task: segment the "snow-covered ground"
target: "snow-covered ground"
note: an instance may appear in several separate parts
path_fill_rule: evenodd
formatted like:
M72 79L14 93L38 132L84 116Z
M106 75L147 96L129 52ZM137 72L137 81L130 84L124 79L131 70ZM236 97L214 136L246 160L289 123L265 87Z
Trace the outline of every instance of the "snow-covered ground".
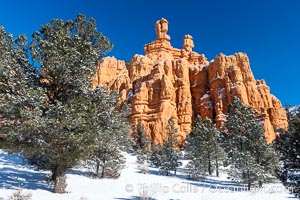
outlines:
M0 197L5 199L13 193L17 188L23 188L22 193L31 193L33 200L106 200L114 199L121 200L139 199L142 196L151 197L148 199L156 199L160 200L165 199L186 199L190 200L194 199L213 200L246 200L251 199L262 200L287 200L293 198L280 183L268 184L259 190L246 191L244 187L231 182L223 175L220 177L206 177L202 182L193 181L187 179L183 172L183 168L179 169L178 176L160 176L157 169L149 168L149 174L140 174L138 168L135 155L126 154L127 161L121 175L118 179L94 179L85 175L84 170L74 168L68 171L67 178L68 187L67 188L68 193L64 194L53 194L46 181L47 177L51 174L47 171L35 171L34 168L27 165L26 161L16 156L9 155L0 150Z

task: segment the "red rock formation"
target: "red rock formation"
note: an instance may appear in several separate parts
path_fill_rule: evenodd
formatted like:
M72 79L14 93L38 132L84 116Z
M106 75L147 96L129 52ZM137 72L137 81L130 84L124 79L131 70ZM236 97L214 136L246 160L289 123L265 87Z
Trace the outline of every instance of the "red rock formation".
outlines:
M111 88L120 92L120 101L125 101L126 97L131 96L130 101L132 107L131 120L134 128L141 119L149 136L156 143L160 143L166 139L166 132L165 128L170 117L174 118L178 129L181 134L179 140L183 141L186 136L190 131L193 118L199 113L203 118L209 117L213 119L219 127L223 124L226 119L225 114L227 109L227 105L231 103L233 96L237 96L242 100L244 104L252 106L257 113L264 121L265 135L270 143L275 137L273 125L287 130L287 120L286 115L278 99L270 94L270 89L263 80L257 81L254 77L246 54L240 53L230 56L219 54L214 60L209 63L204 55L192 51L194 45L192 36L186 34L183 39L183 49L172 48L170 41L170 37L167 33L168 29L168 21L164 19L156 21L156 40L144 46L145 56L136 54L126 68L124 61L118 61L114 58L107 57L100 62L98 70L93 81L94 87L101 85L106 85Z
M231 56L227 56L220 54L209 64L208 71L208 80L210 97L214 105L214 109L215 119L218 126L221 126L226 119L224 114L226 113L227 106L231 101L233 96L239 97L245 105L249 105L254 108L258 115L264 119L264 126L266 133L267 140L270 142L275 139L275 135L273 125L287 130L287 120L286 115L279 101L274 96L270 94L270 88L266 84L264 80L256 81L251 70L247 55L242 53L238 53Z
M132 87L132 85L128 75L128 71L125 64L125 61L116 60L114 57L107 57L100 62L99 61L97 72L94 77L93 80L93 86L94 88L100 85L104 85L109 87L112 90L116 90L119 92L120 96L120 101L123 102L126 100L126 97Z

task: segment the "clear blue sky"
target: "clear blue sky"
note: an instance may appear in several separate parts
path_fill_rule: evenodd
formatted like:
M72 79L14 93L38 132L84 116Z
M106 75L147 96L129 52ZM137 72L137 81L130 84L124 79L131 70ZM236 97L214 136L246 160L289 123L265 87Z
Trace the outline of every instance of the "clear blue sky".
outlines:
M294 0L225 0L136 0L33 0L29 1L19 0L2 1L0 7L0 25L4 26L7 31L17 35L23 33L29 36L42 25L48 23L52 18L69 19L74 19L79 12L89 17L96 18L98 30L108 37L114 45L114 50L108 54L113 55L119 59L130 60L135 53L143 54L143 45L155 39L154 22L163 17L169 21L169 35L171 35L171 42L174 47L181 48L183 34L191 34L194 38L195 46L194 50L200 53L204 53L209 60L213 59L220 52L229 55L239 52L246 52L250 59L250 63L256 79L264 79L271 88L271 93L276 95L281 100L283 105L288 104L295 105L300 104L300 86L299 82L300 70L300 0Z

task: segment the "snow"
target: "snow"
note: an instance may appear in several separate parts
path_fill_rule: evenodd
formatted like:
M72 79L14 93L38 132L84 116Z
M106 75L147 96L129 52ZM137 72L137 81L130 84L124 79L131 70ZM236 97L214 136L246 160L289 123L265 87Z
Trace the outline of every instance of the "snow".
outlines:
M295 114L299 108L300 106L300 105L295 105L297 106L293 106L289 108L289 111L291 114Z
M206 93L200 98L203 99L210 98L210 95Z
M197 86L197 82L195 82L191 87L193 88Z
M138 199L142 194L146 194L151 199L187 199L191 200L195 199L212 200L246 200L250 199L279 200L293 198L280 183L267 184L264 188L257 190L246 191L245 187L228 180L226 174L223 174L219 177L207 177L202 181L193 181L188 179L186 175L184 166L188 162L185 160L182 161L184 165L179 169L177 176L160 176L157 169L153 168L149 168L149 174L140 174L138 168L136 161L136 157L130 154L126 153L126 164L119 179L95 179L86 175L86 170L81 168L74 168L68 171L67 176L67 194L55 194L51 192L51 188L47 184L46 179L51 173L47 171L35 171L33 167L29 166L26 161L16 156L10 155L0 150L0 198L7 198L14 191L19 188L23 188L22 193L26 194L31 192L33 200L69 200L78 199L96 200L103 199L107 200L112 199Z
M231 89L235 89L241 86L241 83L239 82L235 83L233 83L232 87L231 85Z
M134 94L133 90L131 90L133 89L129 90L128 94L128 98L133 96Z
M262 121L258 121L258 124L262 126L263 124L264 126L264 121L260 120Z
M231 72L239 70L238 69L238 67L234 65L230 66L227 70L227 73L231 73Z
M219 121L225 121L226 117L226 115L224 114L219 114L216 116L216 120Z

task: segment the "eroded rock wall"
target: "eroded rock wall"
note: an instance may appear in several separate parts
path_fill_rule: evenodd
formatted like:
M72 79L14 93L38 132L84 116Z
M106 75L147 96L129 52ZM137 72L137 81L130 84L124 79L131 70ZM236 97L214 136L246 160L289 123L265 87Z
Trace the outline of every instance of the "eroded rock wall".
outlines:
M209 63L204 55L193 52L194 45L192 36L188 35L184 35L182 49L173 48L170 42L170 37L167 33L168 29L168 21L164 19L156 21L156 40L144 46L145 55L135 55L127 66L124 61L120 61L110 57L104 58L99 64L97 72L93 81L93 86L105 85L120 92L120 101L130 100L132 110L130 118L134 129L140 119L153 143L162 143L167 137L165 128L170 117L174 118L180 134L179 140L183 141L191 129L192 122L195 116L199 114L204 118L208 117L214 120L219 128L226 119L225 114L227 110L227 105L231 103L233 96L237 96L242 100L244 104L252 106L264 123L265 133L266 138L270 143L275 137L273 125L279 128L287 129L287 118L279 100L274 96L270 94L270 89L266 84L264 80L255 80L251 70L249 60L246 54L242 53L237 53L231 56L227 56L223 54L217 55L215 59Z

